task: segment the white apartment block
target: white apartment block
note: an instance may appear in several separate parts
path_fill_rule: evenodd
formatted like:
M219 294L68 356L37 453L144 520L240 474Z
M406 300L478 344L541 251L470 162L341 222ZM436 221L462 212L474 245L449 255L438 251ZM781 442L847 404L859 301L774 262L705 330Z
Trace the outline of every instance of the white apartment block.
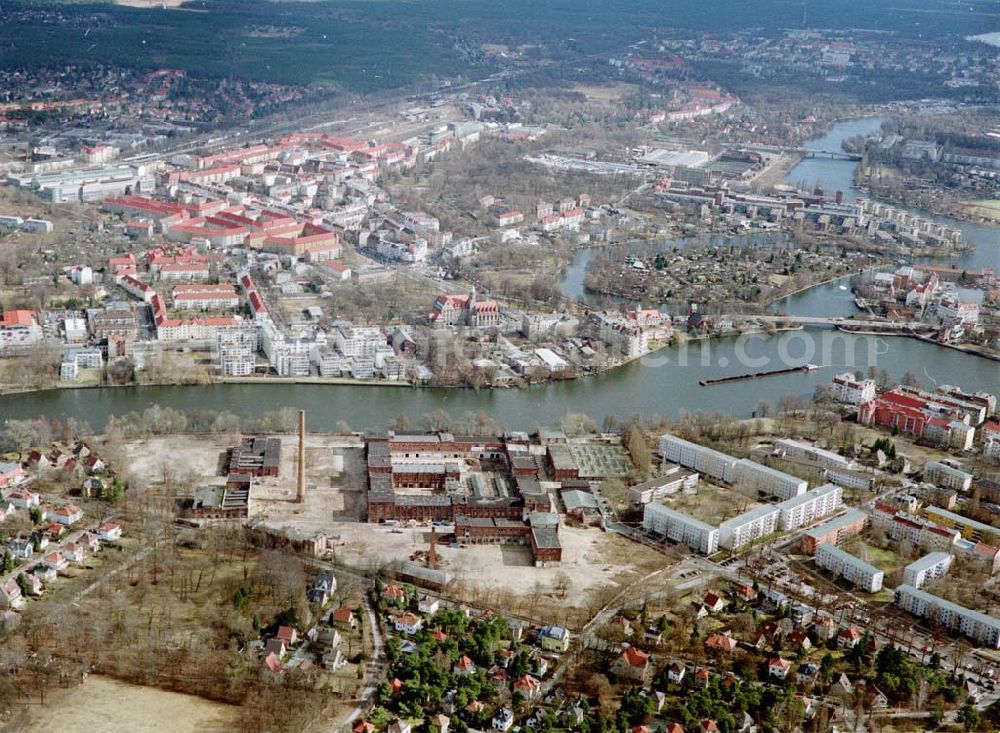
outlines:
M763 505L750 510L738 516L723 522L719 525L719 546L729 550L736 550L753 541L771 534L777 529L779 513L778 507L769 505Z
M64 352L60 368L60 378L64 380L72 380L77 377L81 368L103 368L103 352L98 348L76 348L68 349Z
M787 531L810 524L814 521L835 511L841 506L843 489L835 484L826 484L778 504L779 515L778 524L781 531Z
M945 575L949 570L952 560L952 555L946 552L932 552L911 563L904 568L904 583L919 589L929 581L935 578Z
M629 488L629 495L633 504L647 504L683 490L694 489L699 481L699 474L683 468L674 464L666 463L663 475Z
M705 476L730 483L734 480L735 470L738 459L720 452L691 442L669 434L665 434L660 437L660 454L664 461L669 461L694 470Z
M941 625L958 632L978 643L996 649L1000 648L1000 619L958 605L903 583L895 589L894 598L896 605L906 611L919 617L932 619Z
M756 490L762 494L784 500L800 495L805 492L808 486L807 481L750 460L744 459L737 462L734 471L733 483Z
M238 308L239 299L236 293L233 291L229 293L223 292L193 292L173 293L173 306L180 310L190 309L205 310L225 310Z
M824 478L828 481L836 484L844 488L859 490L869 490L874 487L875 479L875 474L869 471L848 469L828 468L824 473Z
M949 529L923 518L893 509L883 504L876 504L872 517L873 526L886 531L890 538L899 542L905 541L915 546L931 551L949 551L961 535L957 529Z
M337 329L335 337L335 343L338 351L345 356L352 357L356 356L371 355L377 351L378 347L386 344L386 336L379 327L346 327Z
M719 546L719 530L690 516L656 503L650 503L644 507L643 526L645 530L664 536L673 541L685 544L693 549L706 555L714 554Z
M844 403L857 405L872 401L876 395L876 382L870 379L859 380L852 374L848 372L833 377L833 392L835 399Z
M968 492L971 488L973 475L946 463L932 460L925 465L923 471L923 479L940 487L957 491Z
M803 458L808 459L821 465L825 468L834 468L847 469L851 467L853 463L850 459L828 450L822 449L799 441L788 439L779 439L774 442L775 452L791 458Z
M822 544L816 550L815 557L817 565L846 580L857 587L869 593L874 593L881 590L884 578L884 572L876 567L857 558L831 544Z

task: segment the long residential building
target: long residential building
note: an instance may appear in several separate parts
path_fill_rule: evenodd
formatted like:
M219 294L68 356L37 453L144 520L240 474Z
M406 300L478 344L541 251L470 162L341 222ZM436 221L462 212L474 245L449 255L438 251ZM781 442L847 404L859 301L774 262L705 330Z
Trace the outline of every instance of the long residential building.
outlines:
M923 479L928 482L933 483L941 487L958 491L967 492L971 489L973 475L945 462L937 461L930 461L923 468Z
M890 538L897 541L907 541L916 547L938 551L949 551L960 536L959 530L946 528L926 519L900 511L884 503L876 503L873 515L873 525L887 532Z
M767 466L745 459L737 461L733 483L755 490L761 494L775 497L782 500L786 500L804 493L809 485L807 481Z
M996 649L1000 648L1000 619L959 605L918 589L907 583L896 587L894 598L896 605L902 609L919 617L930 619L947 628L957 631L981 645Z
M862 533L869 521L869 516L860 510L852 509L837 517L831 519L805 532L802 537L802 550L813 555L819 547L825 545L837 546L847 539Z
M694 470L705 476L731 484L735 476L735 468L739 460L733 457L715 450L688 441L670 434L665 434L660 437L660 454L664 461L669 461Z
M776 452L792 458L805 458L816 462L826 468L834 468L849 469L853 463L850 459L828 450L823 449L798 441L790 439L780 439L775 441L774 446Z
M660 454L664 461L669 461L694 470L707 477L730 484L738 484L755 490L763 494L784 500L803 493L809 485L806 481L747 459L738 459L710 448L704 447L670 434L665 434L660 437Z
M826 484L822 486L799 495L778 504L779 515L778 524L780 530L785 531L792 530L810 523L837 510L841 506L843 489L835 484Z
M673 541L686 544L693 549L707 555L715 554L719 546L719 529L692 517L657 503L650 503L645 506L643 518L643 526L645 530L664 536Z
M632 503L644 505L685 489L692 489L698 484L699 474L681 467L667 465L667 470L661 475L649 481L630 487L629 493Z
M723 522L719 526L719 545L725 549L736 550L756 540L771 534L776 530L778 524L779 510L777 506L769 505L762 505Z
M963 538L981 542L988 542L994 544L1000 542L1000 529L941 508L932 506L925 509L927 517L938 524L950 529L957 529Z
M843 578L860 589L870 593L875 593L881 590L884 578L884 572L876 567L859 559L831 544L824 544L817 548L815 558L817 565Z
M952 555L946 552L932 552L907 565L904 569L904 582L918 589L930 581L947 573L952 561Z

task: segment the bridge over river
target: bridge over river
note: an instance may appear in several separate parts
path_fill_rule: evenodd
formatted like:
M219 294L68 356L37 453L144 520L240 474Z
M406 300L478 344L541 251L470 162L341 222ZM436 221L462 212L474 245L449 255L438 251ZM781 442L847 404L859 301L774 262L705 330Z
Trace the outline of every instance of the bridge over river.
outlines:
M774 145L751 145L739 145L740 150L774 154L794 154L806 158L817 158L848 161L859 161L863 159L861 155L847 152L842 150L822 149L803 147L786 147Z
M809 316L787 315L748 315L735 317L765 323L771 323L798 324L804 326L829 326L846 327L852 330L868 330L887 333L892 332L909 333L934 331L935 327L929 324L919 322L897 321L873 318L866 319L841 316Z

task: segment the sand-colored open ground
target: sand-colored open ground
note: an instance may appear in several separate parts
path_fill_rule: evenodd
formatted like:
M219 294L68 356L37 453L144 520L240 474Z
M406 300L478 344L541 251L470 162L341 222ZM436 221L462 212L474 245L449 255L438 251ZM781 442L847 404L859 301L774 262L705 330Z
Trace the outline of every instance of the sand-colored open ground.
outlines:
M231 707L192 696L123 683L115 680L91 675L83 684L49 693L44 706L38 706L31 717L28 733L48 733L55 730L64 733L117 733L124 730L133 733L222 733L233 730L234 711Z
M277 520L299 519L329 521L335 518L359 518L364 506L363 454L359 440L355 437L306 434L306 503L295 504L297 464L297 437L293 435L278 436L282 442L279 477L259 479L255 484L250 507L250 515ZM174 479L191 485L218 484L224 481L222 472L226 451L240 440L240 435L200 436L175 435L130 442L125 449L132 475L151 485L163 483L165 470L172 473Z
M985 199L987 200L974 201L964 205L963 207L968 213L996 221L1000 222L1000 200L996 199Z
M572 89L583 94L587 97L588 101L606 103L615 102L637 91L641 88L637 85L621 82L617 82L601 85L597 85L575 84Z

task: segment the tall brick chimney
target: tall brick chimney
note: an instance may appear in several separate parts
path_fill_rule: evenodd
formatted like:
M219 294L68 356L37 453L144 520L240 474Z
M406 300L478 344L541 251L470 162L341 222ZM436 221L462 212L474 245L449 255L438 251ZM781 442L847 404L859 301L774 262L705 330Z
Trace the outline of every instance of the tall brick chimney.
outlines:
M304 503L305 494L305 410L300 410L299 417L299 433L298 456L297 479L297 490L296 499L297 503Z

